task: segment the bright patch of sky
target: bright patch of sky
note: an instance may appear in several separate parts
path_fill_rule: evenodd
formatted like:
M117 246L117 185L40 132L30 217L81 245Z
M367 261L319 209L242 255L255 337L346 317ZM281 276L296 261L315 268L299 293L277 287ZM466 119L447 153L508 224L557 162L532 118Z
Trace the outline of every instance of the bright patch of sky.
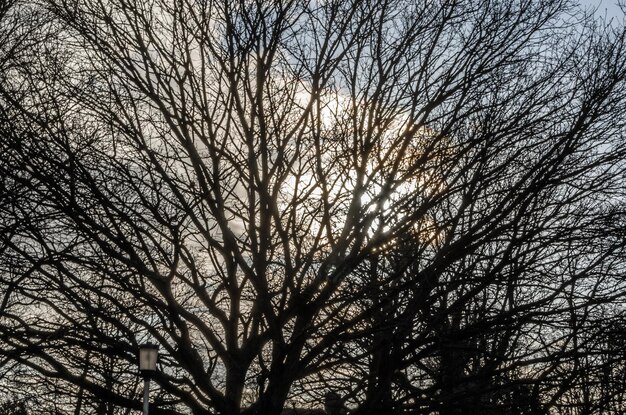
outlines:
M608 20L614 19L618 22L622 22L626 17L624 13L620 8L618 4L618 0L579 0L580 5L585 9L591 9L595 10L595 14L597 17L604 18ZM626 4L626 0L622 2Z

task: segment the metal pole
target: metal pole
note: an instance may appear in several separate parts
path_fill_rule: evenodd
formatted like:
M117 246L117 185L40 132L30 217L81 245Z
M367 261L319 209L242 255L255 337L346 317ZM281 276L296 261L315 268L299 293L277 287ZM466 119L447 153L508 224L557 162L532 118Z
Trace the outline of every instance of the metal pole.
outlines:
M145 377L144 379L143 410L143 415L148 415L149 401L149 385L150 381L149 377Z

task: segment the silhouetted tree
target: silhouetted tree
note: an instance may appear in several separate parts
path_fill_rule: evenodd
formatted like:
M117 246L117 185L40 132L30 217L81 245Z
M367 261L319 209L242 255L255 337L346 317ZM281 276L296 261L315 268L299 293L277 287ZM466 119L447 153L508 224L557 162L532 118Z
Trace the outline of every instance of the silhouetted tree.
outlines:
M624 213L626 66L624 27L602 25L583 15L571 2L556 0L488 1L245 1L25 0L9 5L1 19L0 36L11 40L1 47L0 112L2 198L0 202L0 352L4 371L41 395L57 413L128 413L141 405L136 356L140 342L158 342L161 356L155 382L153 413L278 414L286 404L321 407L329 391L336 393L333 408L347 405L354 413L531 414L568 410L580 390L607 397L602 411L622 399L621 385L605 395L585 377L594 368L607 379L609 347L597 361L591 346L607 331L592 328L619 315L624 296ZM23 37L7 36L18 23Z

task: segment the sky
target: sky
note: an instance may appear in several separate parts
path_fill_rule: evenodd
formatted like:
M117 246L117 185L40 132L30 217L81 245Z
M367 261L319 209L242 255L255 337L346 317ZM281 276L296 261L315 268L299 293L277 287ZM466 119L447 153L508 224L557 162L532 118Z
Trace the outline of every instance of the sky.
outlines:
M579 0L580 4L585 8L590 7L597 7L596 14L597 16L601 17L605 16L609 18L613 17L620 21L624 19L624 13L622 12L617 4L618 0Z

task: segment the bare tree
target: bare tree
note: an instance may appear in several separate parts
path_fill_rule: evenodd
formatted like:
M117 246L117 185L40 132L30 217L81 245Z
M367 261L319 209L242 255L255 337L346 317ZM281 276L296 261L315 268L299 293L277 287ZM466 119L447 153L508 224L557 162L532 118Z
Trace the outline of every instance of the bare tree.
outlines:
M396 1L246 2L49 0L16 2L2 21L3 29L17 15L43 16L49 37L34 43L35 32L27 32L23 61L3 51L0 63L11 66L0 82L2 202L0 346L7 371L51 400L57 412L125 413L140 406L135 360L139 342L157 341L161 352L154 413L277 414L287 403L315 406L330 391L339 392L356 413L540 413L567 408L567 401L590 384L583 375L601 332L590 335L593 323L619 314L624 292L624 121L626 63L624 29L593 23L568 1ZM623 391L612 390L606 405L614 404Z

